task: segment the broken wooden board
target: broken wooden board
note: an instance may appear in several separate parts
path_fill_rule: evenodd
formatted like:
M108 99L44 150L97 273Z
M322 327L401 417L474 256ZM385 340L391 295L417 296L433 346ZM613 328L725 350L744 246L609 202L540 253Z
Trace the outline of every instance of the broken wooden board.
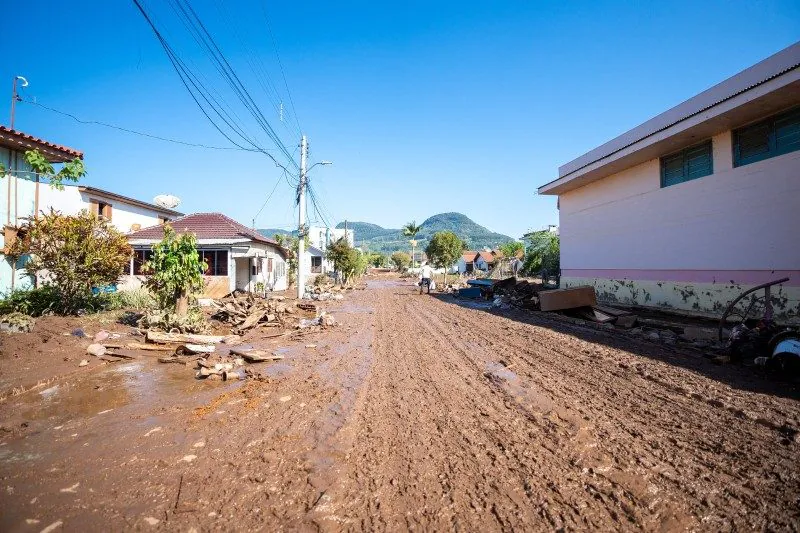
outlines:
M235 348L230 350L230 354L239 356L249 363L264 362L284 359L284 356L263 350L255 349L239 349Z
M148 342L163 344L215 344L223 342L229 337L239 337L237 336L221 336L193 334L167 333L154 331L148 331L146 338Z
M617 318L592 307L586 307L575 310L576 314L580 317L593 322L600 323L605 323L613 321Z
M553 311L578 308L579 307L591 307L597 304L596 296L594 287L588 286L582 286L565 289L558 289L543 291L539 292L539 297L540 309L543 311Z
M197 344L185 343L180 346L176 349L176 353L181 354L207 354L215 352L215 344Z
M600 305L594 305L594 309L598 310L608 315L615 316L615 317L632 315L633 314L629 311L608 306Z
M163 345L159 344L149 344L134 342L130 342L132 343L127 343L124 347L131 350L155 351L164 352L173 352L178 346ZM111 346L105 346L108 348Z

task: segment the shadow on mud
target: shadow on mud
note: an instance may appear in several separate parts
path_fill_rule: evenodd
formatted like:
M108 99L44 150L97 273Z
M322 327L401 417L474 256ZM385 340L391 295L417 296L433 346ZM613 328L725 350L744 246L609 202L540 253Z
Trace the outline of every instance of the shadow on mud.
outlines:
M628 336L618 330L601 330L563 322L555 318L551 319L541 313L535 313L515 308L507 309L492 308L491 302L476 300L458 299L450 295L442 294L430 294L435 298L446 304L477 310L525 324L546 328L556 332L572 336L587 342L595 343L680 367L741 390L800 400L800 381L797 377L788 378L767 372L761 368L732 363L723 365L715 364L701 352L697 352L677 346L671 347Z

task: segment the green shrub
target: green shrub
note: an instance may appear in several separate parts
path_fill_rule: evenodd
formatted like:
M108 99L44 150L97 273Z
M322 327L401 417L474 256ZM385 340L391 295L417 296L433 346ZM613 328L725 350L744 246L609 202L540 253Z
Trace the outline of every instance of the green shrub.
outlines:
M114 308L114 298L112 294L103 293L96 295L89 294L66 301L58 288L52 285L44 285L38 288L27 290L17 290L13 291L0 301L0 314L17 312L36 317L53 314L59 315L70 314L77 312L87 312L92 313Z
M123 309L130 309L143 310L153 308L156 303L152 295L147 289L143 287L131 290L123 290L104 295L106 299L106 303L105 308L110 310Z

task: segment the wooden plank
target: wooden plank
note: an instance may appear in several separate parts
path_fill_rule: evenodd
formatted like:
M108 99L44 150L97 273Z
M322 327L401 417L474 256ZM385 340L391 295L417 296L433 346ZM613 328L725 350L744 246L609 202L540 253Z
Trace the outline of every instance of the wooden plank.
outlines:
M221 336L190 334L168 333L153 331L147 331L147 341L160 344L184 344L188 343L193 344L215 344L223 342L227 336Z
M165 352L173 352L177 349L178 345L171 345L149 344L134 342L130 342L125 345L125 348L132 350L154 351Z
M263 350L255 349L244 349L232 348L229 352L233 355L237 355L241 357L246 361L251 363L260 362L264 362L284 359L284 356Z
M627 316L632 314L630 311L624 310L602 305L594 305L594 309L598 310L606 314L617 317L620 316Z
M539 292L540 308L543 311L552 311L568 309L572 309L580 307L591 307L597 304L596 296L594 288L590 286L582 286L566 289L559 289L543 291Z
M607 314L606 314L594 308L590 307L586 307L577 310L577 314L582 317L593 322L601 323L605 323L610 322L617 318Z

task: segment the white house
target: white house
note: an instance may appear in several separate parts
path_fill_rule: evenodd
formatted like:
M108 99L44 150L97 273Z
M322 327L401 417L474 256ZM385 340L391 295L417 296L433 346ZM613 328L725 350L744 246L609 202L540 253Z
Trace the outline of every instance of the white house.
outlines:
M459 274L465 274L472 273L475 269L475 260L478 255L478 251L464 251L461 257L457 263L457 269Z
M125 233L144 227L162 223L181 216L179 212L130 198L94 187L64 184L63 190L51 187L44 178L34 173L23 157L26 150L38 150L50 162L55 164L83 158L82 152L0 126L0 162L5 169L5 174L0 181L0 217L4 230L0 236L3 252L16 236L17 230L38 213L54 210L71 216L85 210L109 219L118 230ZM24 256L15 262L4 254L0 254L0 295L7 293L11 290L31 288L36 281L24 268L28 258Z
M199 251L208 268L205 272L206 287L203 296L215 298L222 297L235 290L251 292L280 291L288 288L287 251L274 241L220 213L194 213L175 220L169 224L178 233L192 233L196 236ZM128 273L122 280L121 290L139 287L144 279L140 266L152 256L152 245L163 239L164 225L155 225L129 234L128 240L134 250Z
M346 236L349 245L354 246L354 231L351 229L322 227L310 226L308 230L309 242L310 246L305 251L306 259L304 263L307 277L321 274L325 274L333 271L333 264L325 258L328 245Z
M788 276L790 281L771 290L777 318L797 319L800 309L800 108L800 42L764 60L560 167L556 179L539 188L539 194L558 195L560 223L562 286L594 285L600 300L687 310L718 316L730 300L748 288ZM681 76L681 72L664 72L668 76Z

